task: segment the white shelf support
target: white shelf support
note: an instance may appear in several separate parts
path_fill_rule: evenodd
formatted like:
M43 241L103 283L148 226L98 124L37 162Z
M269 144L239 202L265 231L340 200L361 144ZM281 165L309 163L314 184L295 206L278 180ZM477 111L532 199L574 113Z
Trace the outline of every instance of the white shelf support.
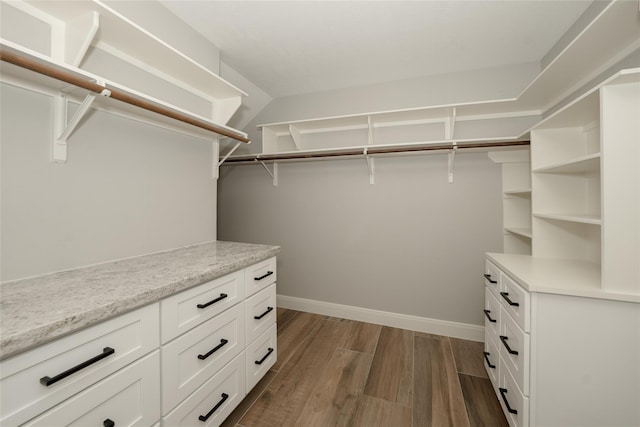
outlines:
M88 111L95 100L96 94L88 93L71 119L67 123L68 113L68 100L64 94L60 94L54 98L54 136L52 141L51 160L58 163L65 163L67 159L67 143L69 138ZM104 89L100 95L105 96L110 96L110 90ZM105 86L104 82L98 82L101 86Z
M290 133L297 150L301 150L302 144L302 140L301 133L298 128L290 124L289 127L289 131Z
M236 149L240 146L241 142L237 142L224 156L218 163L217 165L218 167L222 165L228 158L230 156L234 153Z
M454 169L455 157L457 150L457 143L453 141L453 147L451 151L449 152L448 157L448 183L453 183L454 181Z
M373 120L371 116L367 116L368 124L368 143L369 145L373 145L374 143L374 134L373 132L374 128L373 124Z
M368 154L367 149L367 147L365 147L363 153L364 156L367 163L369 175L369 183L373 185L374 183L375 185L375 160L372 156Z
M266 171L272 178L274 187L278 187L278 163L276 162L273 163L273 172L269 170L269 169L264 162L258 159L255 159L255 161L259 162Z
M84 59L88 50L95 38L100 26L99 15L97 12L93 11L88 14L77 18L66 23L65 52L65 62L75 67L79 67Z
M224 162L219 162L219 139L215 138L212 143L212 179L217 180L219 177L219 166Z
M454 137L456 118L456 114L457 114L455 106L454 108L453 106L451 114L445 121L445 140L452 140Z

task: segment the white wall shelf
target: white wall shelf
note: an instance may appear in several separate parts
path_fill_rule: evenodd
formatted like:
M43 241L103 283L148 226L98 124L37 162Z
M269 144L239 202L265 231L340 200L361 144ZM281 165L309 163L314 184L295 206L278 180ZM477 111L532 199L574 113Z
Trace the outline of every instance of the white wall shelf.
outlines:
M3 55L3 64L0 77L3 82L48 94L64 101L54 103L54 115L65 118L67 102L83 103L90 91L73 87L69 83L56 80L68 78L104 86L106 90L86 105L113 113L122 115L151 124L216 142L218 137L214 132L248 142L247 134L224 125L241 104L242 91L222 79L217 75L98 0L79 2L52 1L46 2L14 2L1 4L3 8L16 8L11 12L24 14L36 25L47 24L49 38L37 51L27 47L33 45L29 25L11 32L12 40L1 38L0 45ZM53 160L65 162L66 150L53 148ZM52 137L54 144L64 145L71 132L63 137L57 134ZM41 74L49 69L55 72L46 77ZM111 101L110 96L125 102ZM91 62L90 70L84 66ZM149 95L151 89L156 96Z
M597 225L601 225L601 218L595 215L567 214L545 213L534 213L533 216L539 218L549 219L561 221L573 222L587 224Z
M510 233L530 239L532 238L532 232L531 228L509 227L504 227L504 230Z
M544 173L567 174L581 174L594 173L600 171L600 152L591 154L574 159L539 168L533 170L534 173Z

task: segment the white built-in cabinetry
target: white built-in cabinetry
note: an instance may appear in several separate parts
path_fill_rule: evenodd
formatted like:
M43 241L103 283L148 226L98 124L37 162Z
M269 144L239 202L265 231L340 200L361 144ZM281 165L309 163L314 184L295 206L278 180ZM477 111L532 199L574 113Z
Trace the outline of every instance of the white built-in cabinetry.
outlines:
M233 410L275 362L277 357L276 332L276 258L272 258L181 292L149 305L7 359L1 362L0 385L2 392L2 425L7 427L21 425L46 426L57 425L150 426L160 421L165 426L202 426L219 425Z
M531 254L532 246L531 205L532 194L531 183L530 151L528 148L509 151L497 151L489 152L489 157L495 162L501 164L503 201L503 249L504 253Z
M95 83L105 88L98 94L37 73L3 60L0 76L3 82L38 91L54 96L54 130L52 152L54 161L66 161L66 143L88 108L96 108L213 141L217 136L205 128L214 127L246 139L246 133L224 126L241 104L242 91L220 78L217 74L140 26L108 5L98 0L76 2L62 1L21 1L1 3L4 24L1 30L0 47L4 55L16 56L37 67L48 67L58 75L70 76L78 81ZM112 90L150 107L151 111L109 99ZM152 112L156 107L187 119L187 123ZM68 101L81 105L73 116L67 117Z
M640 399L640 333L640 296L610 296L578 275L571 275L573 268L553 260L543 260L521 255L489 254L485 272L485 367L509 424L513 427L542 426L636 426L640 424L640 411L637 406Z

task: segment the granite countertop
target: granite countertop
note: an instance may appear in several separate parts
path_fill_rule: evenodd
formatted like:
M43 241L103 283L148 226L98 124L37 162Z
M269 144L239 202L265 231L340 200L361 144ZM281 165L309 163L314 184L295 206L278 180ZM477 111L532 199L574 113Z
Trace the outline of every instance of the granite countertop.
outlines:
M277 246L215 241L147 255L55 273L37 277L7 282L0 285L0 360L62 336L159 300L168 296L275 256L279 250Z

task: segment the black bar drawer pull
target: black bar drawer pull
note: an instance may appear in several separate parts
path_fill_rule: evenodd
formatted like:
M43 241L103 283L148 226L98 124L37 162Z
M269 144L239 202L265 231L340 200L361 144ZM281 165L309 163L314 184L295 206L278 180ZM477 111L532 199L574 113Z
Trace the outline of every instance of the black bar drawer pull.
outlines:
M496 319L492 319L490 316L491 311L486 309L484 310L483 310L485 315L489 321L493 323L497 322L497 320Z
M228 340L225 339L221 339L219 344L211 350L205 354L200 354L196 357L201 360L204 360L228 343Z
M496 281L492 279L490 274L484 274L484 276L489 282L493 284L497 284L497 281Z
M199 420L205 422L227 399L229 395L225 393L222 393L221 398L221 399L205 416L201 415L199 416Z
M109 419L105 419L103 422L103 427L115 427L115 422L113 420Z
M267 314L273 310L273 309L274 308L269 306L265 312L258 316L254 316L254 319L258 320L262 318L267 315Z
M500 292L500 294L508 303L511 306L519 307L519 303L517 302L513 302L509 297L509 293L505 292Z
M109 356L115 353L114 349L109 347L105 347L100 355L94 357L68 370L53 377L45 376L40 379L40 383L46 386L49 386L79 371Z
M497 367L491 363L488 356L491 354L488 352L483 352L484 356L485 359L489 367L489 368L494 369Z
M204 304L197 304L197 308L202 309L207 307L228 297L228 295L223 293L221 293L220 296Z
M266 271L268 272L259 277L254 277L255 282L256 281L258 281L262 280L271 275L275 273L272 271Z
M507 350L509 354L516 355L520 354L517 352L519 351L513 350L511 349L507 343L508 337L506 336L502 336L501 334L500 339Z
M506 406L509 413L514 414L518 414L518 411L512 408L511 407L506 397L507 389L503 388L499 388L500 393L503 400Z
M264 356L258 361L253 362L258 365L261 365L269 356L274 350L273 348L268 348L268 351L265 356Z

